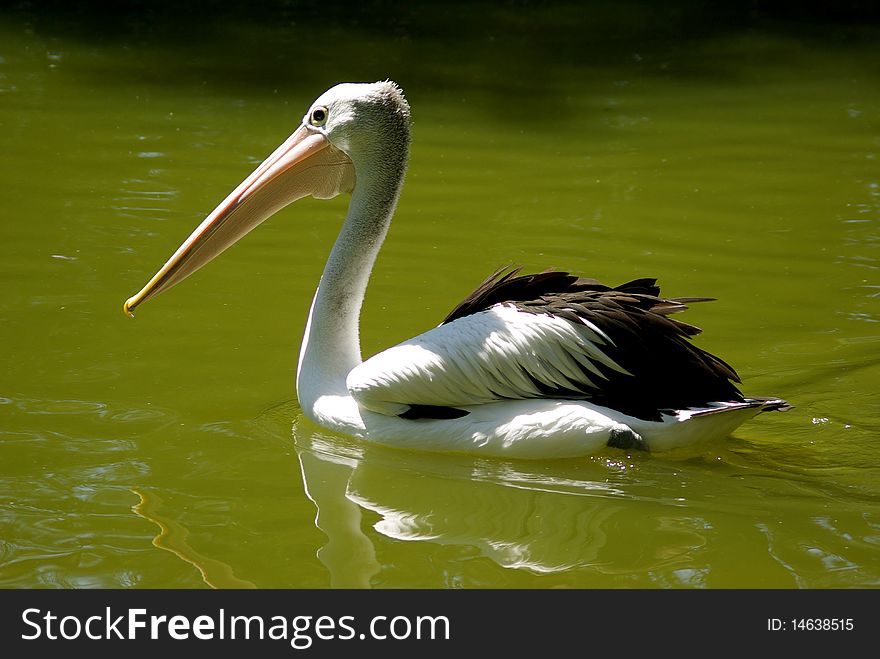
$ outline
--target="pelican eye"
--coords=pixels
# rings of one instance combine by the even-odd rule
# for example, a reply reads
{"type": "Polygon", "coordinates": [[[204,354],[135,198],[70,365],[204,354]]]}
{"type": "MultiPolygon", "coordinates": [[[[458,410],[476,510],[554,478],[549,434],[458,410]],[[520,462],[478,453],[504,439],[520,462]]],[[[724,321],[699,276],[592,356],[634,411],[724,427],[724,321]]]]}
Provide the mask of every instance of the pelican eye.
{"type": "Polygon", "coordinates": [[[323,126],[326,122],[328,113],[327,108],[323,107],[317,107],[312,110],[310,117],[310,123],[314,126],[323,126]]]}

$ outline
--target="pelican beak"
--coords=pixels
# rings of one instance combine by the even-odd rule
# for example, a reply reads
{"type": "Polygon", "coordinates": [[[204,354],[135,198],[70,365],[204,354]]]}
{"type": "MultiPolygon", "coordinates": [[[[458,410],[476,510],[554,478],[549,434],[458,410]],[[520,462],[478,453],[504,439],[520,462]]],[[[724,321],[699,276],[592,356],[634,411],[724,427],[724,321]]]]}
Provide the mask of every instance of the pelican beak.
{"type": "Polygon", "coordinates": [[[355,179],[354,166],[346,154],[331,144],[325,136],[302,125],[261,164],[200,224],[142,289],[124,303],[124,311],[131,317],[135,308],[148,299],[170,288],[200,268],[280,209],[301,198],[310,195],[319,198],[330,198],[353,189],[355,179]]]}

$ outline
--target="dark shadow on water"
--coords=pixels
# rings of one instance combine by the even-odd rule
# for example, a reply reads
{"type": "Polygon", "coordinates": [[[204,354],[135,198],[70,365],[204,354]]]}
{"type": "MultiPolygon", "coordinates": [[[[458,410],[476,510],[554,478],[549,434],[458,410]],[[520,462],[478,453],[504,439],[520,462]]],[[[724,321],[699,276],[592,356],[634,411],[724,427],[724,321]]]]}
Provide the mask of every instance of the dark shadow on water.
{"type": "Polygon", "coordinates": [[[551,31],[547,36],[592,36],[591,41],[610,42],[624,37],[653,36],[663,38],[697,39],[730,31],[756,28],[795,33],[808,33],[827,39],[837,38],[842,28],[880,22],[880,5],[863,0],[839,0],[835,2],[805,3],[792,0],[751,0],[744,2],[720,2],[713,0],[672,0],[660,3],[649,0],[509,0],[502,2],[453,0],[449,2],[370,0],[332,3],[321,0],[253,0],[247,3],[210,0],[181,3],[175,0],[79,0],[20,0],[6,4],[0,12],[38,27],[102,41],[138,38],[159,41],[176,41],[182,38],[204,40],[210,35],[202,30],[220,23],[274,27],[290,26],[324,30],[342,28],[383,37],[434,38],[454,39],[477,35],[490,38],[500,32],[537,33],[551,31]]]}
{"type": "MultiPolygon", "coordinates": [[[[598,77],[643,78],[655,76],[701,80],[736,76],[743,59],[776,60],[786,55],[751,41],[739,48],[716,50],[706,45],[716,41],[768,33],[796,43],[819,43],[832,49],[872,43],[880,23],[880,5],[853,0],[808,7],[801,3],[760,1],[719,3],[694,0],[663,2],[594,0],[590,2],[426,2],[398,3],[376,0],[359,3],[280,0],[261,0],[245,3],[203,2],[187,3],[141,0],[128,2],[47,0],[43,2],[19,1],[0,11],[0,27],[52,43],[64,40],[117,51],[127,67],[123,73],[105,62],[81,64],[80,73],[102,81],[121,75],[144,84],[194,86],[225,94],[313,93],[341,80],[371,80],[390,76],[404,86],[447,100],[485,101],[500,119],[519,121],[539,114],[548,99],[563,99],[571,85],[589,85],[598,77]]],[[[567,110],[563,102],[553,109],[559,119],[567,110]]]]}

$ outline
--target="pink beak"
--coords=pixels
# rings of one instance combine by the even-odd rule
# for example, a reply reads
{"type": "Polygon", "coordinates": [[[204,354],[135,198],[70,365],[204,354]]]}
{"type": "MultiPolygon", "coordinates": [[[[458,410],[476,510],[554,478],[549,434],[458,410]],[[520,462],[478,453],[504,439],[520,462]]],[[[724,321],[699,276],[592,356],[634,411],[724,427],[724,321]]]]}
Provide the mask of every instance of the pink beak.
{"type": "Polygon", "coordinates": [[[301,198],[310,195],[320,198],[329,198],[353,190],[355,179],[354,166],[346,154],[332,145],[323,134],[304,125],[299,128],[242,182],[191,234],[143,288],[124,303],[124,311],[131,317],[135,308],[148,299],[174,286],[222,252],[280,209],[301,198]]]}

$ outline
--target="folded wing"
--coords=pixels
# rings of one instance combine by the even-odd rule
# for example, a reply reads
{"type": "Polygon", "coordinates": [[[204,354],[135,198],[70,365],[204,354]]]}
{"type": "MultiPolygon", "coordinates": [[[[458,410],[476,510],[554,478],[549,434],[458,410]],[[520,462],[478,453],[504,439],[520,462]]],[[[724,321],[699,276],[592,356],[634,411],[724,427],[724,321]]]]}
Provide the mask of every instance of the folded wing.
{"type": "Polygon", "coordinates": [[[694,346],[688,338],[700,330],[668,316],[686,308],[685,303],[707,298],[661,298],[653,279],[641,279],[613,288],[557,271],[517,277],[517,270],[494,273],[448,316],[438,327],[377,354],[351,371],[347,388],[362,407],[379,413],[409,417],[456,416],[459,408],[505,400],[538,398],[587,400],[644,419],[659,419],[665,411],[703,406],[713,401],[741,401],[743,397],[731,381],[739,381],[734,370],[720,359],[694,346]]]}

